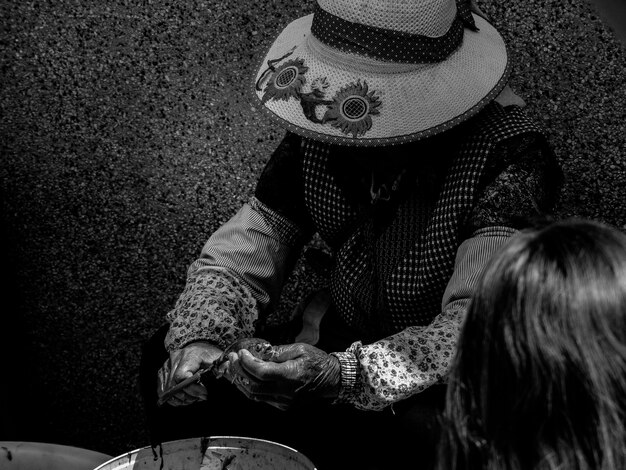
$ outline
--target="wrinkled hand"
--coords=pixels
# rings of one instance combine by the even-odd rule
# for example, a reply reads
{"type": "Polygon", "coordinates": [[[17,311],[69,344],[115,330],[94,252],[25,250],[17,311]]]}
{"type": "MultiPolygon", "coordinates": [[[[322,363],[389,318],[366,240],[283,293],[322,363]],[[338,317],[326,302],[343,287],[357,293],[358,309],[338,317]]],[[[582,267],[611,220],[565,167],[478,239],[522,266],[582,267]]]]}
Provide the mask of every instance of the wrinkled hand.
{"type": "Polygon", "coordinates": [[[247,397],[256,401],[263,401],[280,409],[287,409],[298,398],[320,397],[327,398],[336,398],[339,392],[340,380],[340,365],[338,359],[313,346],[303,343],[296,343],[287,345],[273,346],[266,351],[263,358],[256,357],[247,350],[239,350],[237,354],[229,353],[230,366],[233,373],[242,378],[235,381],[236,385],[247,397]]]}
{"type": "MultiPolygon", "coordinates": [[[[210,365],[222,355],[222,350],[208,342],[202,341],[197,341],[177,350],[172,351],[169,358],[158,372],[158,388],[157,392],[159,397],[167,390],[178,383],[191,376],[197,371],[210,365]]],[[[177,406],[188,405],[207,398],[207,392],[204,386],[200,383],[193,383],[183,389],[171,397],[167,403],[173,406],[177,406]]]]}
{"type": "Polygon", "coordinates": [[[270,343],[265,340],[258,338],[241,338],[230,344],[226,349],[219,360],[215,364],[214,374],[218,377],[224,377],[230,381],[236,383],[242,373],[241,369],[234,363],[238,361],[237,351],[246,350],[259,359],[269,359],[272,354],[272,347],[270,343]]]}

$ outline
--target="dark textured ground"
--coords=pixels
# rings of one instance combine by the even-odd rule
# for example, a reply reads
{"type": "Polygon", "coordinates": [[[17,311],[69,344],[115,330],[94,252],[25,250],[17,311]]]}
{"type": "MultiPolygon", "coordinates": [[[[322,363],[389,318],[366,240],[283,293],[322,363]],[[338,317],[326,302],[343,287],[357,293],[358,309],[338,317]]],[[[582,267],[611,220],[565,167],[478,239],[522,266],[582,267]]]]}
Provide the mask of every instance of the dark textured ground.
{"type": "MultiPolygon", "coordinates": [[[[45,1],[7,0],[1,2],[0,187],[3,283],[2,306],[1,439],[46,441],[84,447],[114,455],[148,444],[136,384],[140,342],[157,327],[183,287],[186,267],[195,258],[208,234],[229,217],[252,192],[256,178],[282,132],[253,109],[245,98],[258,54],[268,46],[274,34],[289,21],[312,9],[312,1],[266,0],[259,2],[88,0],[45,1]]],[[[490,2],[484,6],[510,43],[514,66],[513,85],[529,103],[529,110],[548,131],[568,179],[558,215],[594,218],[626,229],[626,131],[626,53],[614,34],[582,0],[530,0],[522,2],[490,2]]],[[[307,273],[302,266],[288,292],[300,292],[307,273]]]]}

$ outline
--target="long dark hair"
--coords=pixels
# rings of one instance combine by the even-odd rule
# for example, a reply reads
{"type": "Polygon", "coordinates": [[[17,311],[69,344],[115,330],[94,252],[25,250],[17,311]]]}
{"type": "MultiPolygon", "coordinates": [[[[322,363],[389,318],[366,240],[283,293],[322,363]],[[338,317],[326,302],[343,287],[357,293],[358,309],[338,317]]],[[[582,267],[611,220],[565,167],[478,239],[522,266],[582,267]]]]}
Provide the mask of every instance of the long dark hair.
{"type": "Polygon", "coordinates": [[[444,428],[439,450],[439,469],[444,470],[549,470],[626,469],[626,235],[598,222],[569,220],[522,233],[514,238],[493,260],[485,270],[470,305],[459,343],[455,364],[449,378],[444,428]]]}

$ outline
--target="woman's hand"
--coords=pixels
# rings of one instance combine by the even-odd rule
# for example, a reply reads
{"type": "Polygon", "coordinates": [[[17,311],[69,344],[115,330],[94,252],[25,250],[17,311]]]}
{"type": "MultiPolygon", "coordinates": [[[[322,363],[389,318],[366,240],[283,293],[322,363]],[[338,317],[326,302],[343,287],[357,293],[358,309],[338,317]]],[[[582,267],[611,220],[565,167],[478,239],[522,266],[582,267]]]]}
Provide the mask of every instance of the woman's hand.
{"type": "MultiPolygon", "coordinates": [[[[271,350],[271,346],[267,341],[257,338],[242,338],[229,345],[224,352],[218,347],[206,341],[199,341],[191,343],[183,348],[171,352],[170,356],[158,373],[158,396],[161,397],[167,390],[195,374],[198,370],[213,366],[212,374],[217,377],[224,377],[233,383],[239,376],[233,375],[229,357],[238,357],[230,351],[246,350],[261,358],[267,358],[266,353],[271,350]]],[[[165,401],[172,406],[189,405],[198,401],[207,400],[207,391],[204,385],[200,381],[190,384],[165,401]]]]}
{"type": "Polygon", "coordinates": [[[303,343],[274,346],[264,354],[263,358],[257,357],[244,349],[229,354],[230,371],[234,378],[233,382],[247,397],[256,401],[264,401],[280,409],[287,409],[295,399],[301,397],[336,398],[339,392],[340,380],[340,364],[337,358],[313,346],[303,343]]]}
{"type": "MultiPolygon", "coordinates": [[[[196,341],[180,349],[170,352],[170,357],[164,364],[158,373],[158,388],[157,392],[159,397],[167,390],[178,383],[190,377],[199,370],[208,367],[222,355],[222,350],[210,343],[203,341],[196,341]]],[[[177,406],[188,405],[207,398],[207,392],[204,386],[199,382],[189,385],[172,396],[167,403],[173,406],[177,406]]]]}

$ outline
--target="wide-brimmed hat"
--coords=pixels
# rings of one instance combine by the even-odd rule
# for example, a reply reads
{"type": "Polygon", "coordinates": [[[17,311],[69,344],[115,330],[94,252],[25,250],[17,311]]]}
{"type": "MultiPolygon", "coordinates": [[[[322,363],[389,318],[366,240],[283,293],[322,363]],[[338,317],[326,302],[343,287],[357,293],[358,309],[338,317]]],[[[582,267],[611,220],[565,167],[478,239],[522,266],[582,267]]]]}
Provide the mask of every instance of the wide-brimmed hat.
{"type": "Polygon", "coordinates": [[[503,38],[487,20],[471,12],[469,2],[450,0],[318,0],[313,14],[295,20],[284,29],[269,49],[256,75],[253,85],[254,101],[281,125],[293,132],[313,139],[344,145],[376,146],[403,143],[434,135],[457,125],[475,114],[498,95],[505,85],[508,73],[507,51],[503,38]]]}

